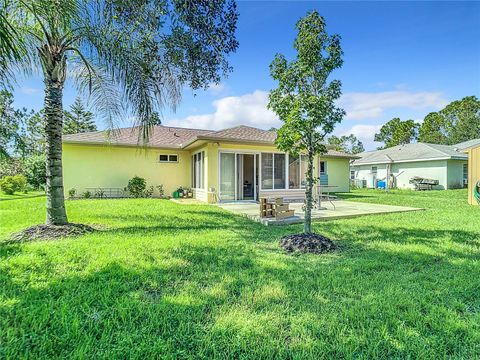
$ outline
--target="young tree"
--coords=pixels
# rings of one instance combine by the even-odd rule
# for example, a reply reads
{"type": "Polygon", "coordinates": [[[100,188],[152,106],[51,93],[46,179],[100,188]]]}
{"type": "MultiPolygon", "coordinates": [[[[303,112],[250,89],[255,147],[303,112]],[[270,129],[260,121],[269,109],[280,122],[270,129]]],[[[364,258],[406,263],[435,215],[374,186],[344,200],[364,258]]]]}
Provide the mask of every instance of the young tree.
{"type": "Polygon", "coordinates": [[[95,131],[97,130],[97,128],[93,118],[93,114],[89,111],[88,111],[79,97],[78,96],[72,105],[71,104],[70,111],[64,111],[64,117],[65,121],[64,123],[63,134],[72,134],[95,131]]]}
{"type": "Polygon", "coordinates": [[[301,153],[306,153],[308,163],[306,175],[306,196],[304,233],[311,233],[311,212],[313,204],[313,187],[317,180],[313,171],[315,156],[326,153],[325,136],[333,131],[335,124],[341,121],[345,113],[343,109],[338,108],[334,103],[341,96],[341,83],[337,80],[328,81],[329,76],[333,70],[341,67],[343,63],[339,35],[329,35],[325,29],[325,21],[315,10],[297,22],[296,27],[298,31],[294,44],[297,54],[295,59],[289,62],[282,54],[277,54],[270,66],[271,75],[278,83],[278,87],[270,92],[268,107],[274,111],[284,123],[277,133],[276,145],[279,149],[297,156],[301,153]]]}
{"type": "Polygon", "coordinates": [[[365,151],[363,144],[359,139],[357,139],[355,135],[351,134],[347,136],[345,135],[338,137],[333,135],[328,138],[328,144],[334,147],[335,150],[344,152],[352,154],[356,154],[365,151]]]}
{"type": "Polygon", "coordinates": [[[167,105],[174,107],[178,103],[182,86],[187,85],[194,89],[207,87],[211,83],[219,83],[221,76],[231,71],[225,56],[236,50],[238,43],[235,37],[236,24],[238,16],[234,0],[191,1],[187,0],[144,0],[134,1],[112,0],[8,0],[0,5],[1,24],[0,33],[0,45],[10,50],[0,52],[0,76],[5,80],[15,81],[13,69],[24,69],[27,75],[35,68],[42,68],[45,90],[44,102],[47,164],[47,224],[68,224],[64,203],[62,163],[63,92],[68,70],[79,90],[89,92],[94,106],[104,111],[106,120],[111,124],[125,104],[139,125],[141,138],[148,139],[151,129],[149,122],[153,111],[160,111],[167,105]],[[11,44],[21,44],[22,48],[12,48],[11,44]]]}
{"type": "Polygon", "coordinates": [[[151,117],[150,123],[154,126],[157,125],[161,125],[162,121],[161,120],[160,114],[159,116],[158,112],[154,112],[151,117]]]}
{"type": "Polygon", "coordinates": [[[404,144],[407,144],[415,140],[417,136],[418,124],[411,120],[402,121],[398,118],[394,118],[386,123],[381,127],[380,132],[375,134],[374,140],[378,142],[384,142],[384,146],[378,149],[382,149],[404,144]]]}

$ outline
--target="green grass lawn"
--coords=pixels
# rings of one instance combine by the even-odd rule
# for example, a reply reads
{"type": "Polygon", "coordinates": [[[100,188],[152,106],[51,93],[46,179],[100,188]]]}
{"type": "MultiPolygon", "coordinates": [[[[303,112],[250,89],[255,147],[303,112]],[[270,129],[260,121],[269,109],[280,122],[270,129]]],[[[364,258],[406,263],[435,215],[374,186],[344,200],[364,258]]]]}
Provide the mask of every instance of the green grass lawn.
{"type": "MultiPolygon", "coordinates": [[[[357,191],[342,196],[355,201],[423,207],[426,211],[361,217],[315,224],[315,230],[335,239],[343,251],[327,255],[286,256],[278,247],[278,239],[284,234],[301,231],[301,225],[282,227],[266,227],[208,205],[181,205],[158,199],[90,200],[67,201],[71,222],[101,225],[105,230],[77,238],[19,244],[0,244],[0,358],[45,358],[60,357],[89,358],[250,358],[254,359],[385,358],[480,358],[480,208],[467,205],[465,190],[433,192],[396,191],[389,194],[373,191],[357,191]]],[[[43,222],[45,197],[0,202],[0,240],[27,226],[43,222]]]]}

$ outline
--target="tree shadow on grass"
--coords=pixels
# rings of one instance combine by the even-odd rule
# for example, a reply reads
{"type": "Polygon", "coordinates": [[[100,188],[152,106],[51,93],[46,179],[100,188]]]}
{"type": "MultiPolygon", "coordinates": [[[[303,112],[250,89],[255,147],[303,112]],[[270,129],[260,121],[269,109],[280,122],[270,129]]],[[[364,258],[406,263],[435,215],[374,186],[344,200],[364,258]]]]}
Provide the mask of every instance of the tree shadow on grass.
{"type": "Polygon", "coordinates": [[[4,201],[21,200],[36,198],[40,197],[44,197],[47,195],[43,194],[38,194],[36,195],[31,195],[21,196],[21,195],[16,197],[6,198],[0,198],[0,202],[4,201]]]}
{"type": "Polygon", "coordinates": [[[471,301],[473,285],[467,290],[463,282],[456,283],[451,280],[465,279],[472,275],[463,264],[430,262],[436,255],[421,253],[411,257],[373,248],[364,248],[354,243],[343,253],[320,257],[309,255],[297,257],[285,256],[280,250],[276,253],[265,253],[241,246],[185,245],[152,255],[152,263],[148,265],[126,264],[113,261],[100,269],[71,276],[61,276],[52,268],[47,282],[37,287],[12,279],[7,270],[0,273],[4,285],[0,291],[2,299],[12,299],[1,306],[2,326],[11,330],[3,336],[5,345],[0,354],[16,357],[24,355],[43,357],[57,356],[125,358],[134,357],[185,357],[208,358],[216,357],[231,358],[287,358],[291,357],[316,358],[323,356],[373,356],[380,354],[396,357],[455,354],[467,357],[473,354],[474,346],[471,327],[448,327],[448,322],[467,315],[450,314],[461,303],[471,301]],[[163,257],[163,266],[154,265],[157,257],[163,257]],[[15,336],[28,330],[28,336],[15,336]],[[439,286],[443,280],[449,283],[445,286],[439,286]],[[439,271],[447,266],[452,271],[439,271]]]}
{"type": "Polygon", "coordinates": [[[13,244],[2,241],[0,243],[0,259],[4,258],[8,258],[17,254],[21,253],[21,246],[17,244],[13,244]]]}
{"type": "MultiPolygon", "coordinates": [[[[69,261],[59,264],[46,256],[44,269],[34,262],[18,279],[14,268],[0,267],[0,321],[4,346],[0,347],[0,357],[56,357],[155,358],[163,356],[173,358],[251,358],[394,357],[439,358],[453,356],[475,358],[475,318],[480,310],[478,302],[478,284],[471,279],[478,279],[478,232],[464,231],[393,228],[378,226],[348,226],[339,221],[315,224],[315,230],[333,237],[344,246],[342,252],[321,256],[311,255],[287,256],[275,245],[281,235],[300,231],[302,225],[267,227],[236,215],[216,210],[190,210],[192,218],[159,214],[102,215],[98,218],[113,221],[117,227],[104,230],[107,234],[120,238],[128,234],[142,237],[165,233],[180,234],[179,239],[186,233],[209,233],[214,242],[185,242],[180,246],[156,249],[143,242],[127,260],[112,259],[101,266],[81,268],[64,276],[63,267],[69,265],[69,261]],[[462,252],[448,244],[469,246],[469,250],[462,252]]],[[[0,247],[4,260],[14,256],[18,248],[0,247]]]]}

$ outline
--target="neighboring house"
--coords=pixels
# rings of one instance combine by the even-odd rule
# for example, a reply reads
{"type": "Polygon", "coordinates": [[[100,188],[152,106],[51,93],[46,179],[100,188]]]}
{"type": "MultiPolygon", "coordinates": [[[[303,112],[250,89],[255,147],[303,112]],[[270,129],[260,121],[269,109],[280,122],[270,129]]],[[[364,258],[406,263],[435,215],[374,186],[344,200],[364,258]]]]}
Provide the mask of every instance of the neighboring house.
{"type": "MultiPolygon", "coordinates": [[[[65,192],[74,187],[79,195],[90,188],[124,188],[131,177],[138,176],[145,178],[148,186],[163,184],[166,195],[170,195],[179,187],[192,188],[195,198],[208,202],[246,200],[255,200],[262,196],[280,196],[296,198],[304,198],[304,193],[306,163],[304,155],[300,158],[279,151],[274,144],[277,133],[246,126],[241,126],[215,131],[162,126],[155,126],[146,146],[138,146],[138,128],[129,128],[117,130],[109,139],[105,131],[67,135],[63,136],[63,159],[65,192]]],[[[329,190],[342,192],[349,191],[349,163],[355,156],[330,149],[327,154],[315,160],[315,173],[320,177],[322,185],[336,186],[329,190]]]]}
{"type": "Polygon", "coordinates": [[[393,185],[399,188],[414,188],[410,181],[413,177],[419,177],[438,180],[439,184],[436,189],[445,189],[465,187],[468,181],[468,156],[464,153],[465,149],[477,143],[480,144],[480,139],[452,145],[443,145],[423,143],[414,143],[402,145],[380,150],[365,152],[357,154],[360,158],[352,162],[350,176],[351,180],[363,180],[368,188],[373,188],[378,180],[385,180],[387,176],[387,169],[392,176],[393,185]]]}

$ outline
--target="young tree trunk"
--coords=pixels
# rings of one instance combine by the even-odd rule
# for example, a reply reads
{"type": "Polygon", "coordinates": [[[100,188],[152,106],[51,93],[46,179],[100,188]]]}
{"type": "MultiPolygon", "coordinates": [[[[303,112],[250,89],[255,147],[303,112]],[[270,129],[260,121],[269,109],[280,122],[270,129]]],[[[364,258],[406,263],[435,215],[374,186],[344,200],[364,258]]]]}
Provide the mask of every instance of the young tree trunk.
{"type": "Polygon", "coordinates": [[[63,225],[68,223],[65,207],[62,168],[62,140],[63,108],[62,104],[64,80],[53,77],[45,78],[45,99],[44,103],[45,119],[46,147],[47,156],[46,171],[47,218],[45,222],[49,225],[63,225]]]}
{"type": "Polygon", "coordinates": [[[311,217],[311,213],[313,205],[313,188],[314,182],[313,173],[313,169],[314,153],[309,150],[308,155],[307,177],[306,198],[305,210],[304,229],[304,233],[308,234],[312,233],[312,228],[311,224],[312,222],[311,217]]]}

